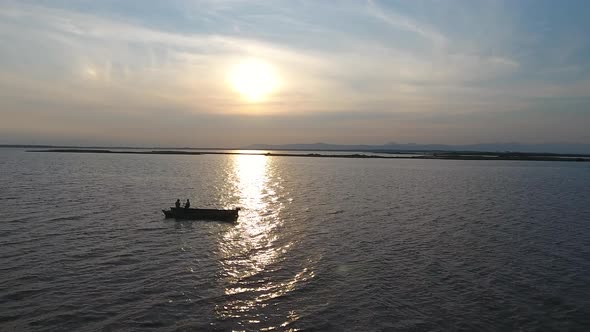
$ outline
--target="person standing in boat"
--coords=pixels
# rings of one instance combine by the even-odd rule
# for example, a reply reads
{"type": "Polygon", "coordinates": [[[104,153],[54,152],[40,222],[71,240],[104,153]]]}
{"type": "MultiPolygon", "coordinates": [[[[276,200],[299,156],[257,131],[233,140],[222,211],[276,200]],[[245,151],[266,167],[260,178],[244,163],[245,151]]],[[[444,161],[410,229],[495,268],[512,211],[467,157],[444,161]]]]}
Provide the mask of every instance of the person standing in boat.
{"type": "Polygon", "coordinates": [[[175,201],[175,206],[176,208],[180,208],[181,207],[181,203],[179,199],[177,199],[176,203],[175,201]]]}
{"type": "Polygon", "coordinates": [[[187,199],[185,204],[184,207],[186,209],[190,208],[190,203],[189,199],[187,199]]]}

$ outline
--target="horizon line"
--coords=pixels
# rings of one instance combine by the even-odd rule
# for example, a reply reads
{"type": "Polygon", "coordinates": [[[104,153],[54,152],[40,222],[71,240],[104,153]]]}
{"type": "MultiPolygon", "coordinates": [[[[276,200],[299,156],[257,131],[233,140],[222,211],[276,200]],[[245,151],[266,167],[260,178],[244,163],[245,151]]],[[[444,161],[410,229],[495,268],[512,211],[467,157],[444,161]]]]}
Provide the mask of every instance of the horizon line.
{"type": "Polygon", "coordinates": [[[590,143],[521,143],[517,142],[501,143],[482,143],[460,144],[418,143],[393,143],[393,142],[382,144],[345,144],[323,143],[319,142],[317,143],[298,143],[276,144],[251,144],[246,146],[236,147],[193,147],[187,146],[183,147],[165,146],[93,145],[72,145],[66,144],[62,145],[52,144],[0,144],[0,148],[70,148],[101,149],[105,148],[112,149],[131,149],[146,150],[150,149],[163,150],[238,150],[242,151],[253,150],[259,150],[308,151],[338,151],[361,152],[384,152],[382,151],[393,152],[397,151],[404,152],[443,152],[447,151],[470,152],[511,152],[534,153],[563,154],[590,155],[590,150],[587,152],[526,151],[518,149],[505,149],[508,147],[519,148],[535,147],[537,148],[563,146],[561,147],[583,148],[590,149],[590,143]],[[319,146],[328,146],[323,148],[319,146]]]}

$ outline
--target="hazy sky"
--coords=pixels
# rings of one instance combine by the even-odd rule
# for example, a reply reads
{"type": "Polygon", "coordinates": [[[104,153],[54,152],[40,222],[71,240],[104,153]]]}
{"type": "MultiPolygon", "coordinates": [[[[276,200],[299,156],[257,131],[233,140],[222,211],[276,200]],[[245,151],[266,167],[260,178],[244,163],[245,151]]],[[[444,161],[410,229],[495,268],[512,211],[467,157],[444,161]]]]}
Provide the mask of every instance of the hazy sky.
{"type": "Polygon", "coordinates": [[[453,144],[495,142],[590,142],[590,0],[425,1],[416,0],[398,1],[372,0],[329,1],[319,0],[254,1],[242,0],[147,1],[143,0],[13,1],[0,0],[0,143],[24,143],[228,147],[259,143],[311,143],[316,142],[382,144],[390,141],[453,144]]]}

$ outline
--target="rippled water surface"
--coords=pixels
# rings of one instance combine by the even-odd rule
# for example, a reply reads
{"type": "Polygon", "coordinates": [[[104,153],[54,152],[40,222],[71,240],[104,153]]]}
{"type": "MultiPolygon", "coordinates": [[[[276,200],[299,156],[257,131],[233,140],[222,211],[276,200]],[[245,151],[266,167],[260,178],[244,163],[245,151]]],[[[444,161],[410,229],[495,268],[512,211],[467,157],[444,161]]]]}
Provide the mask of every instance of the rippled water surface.
{"type": "Polygon", "coordinates": [[[79,331],[110,330],[140,331],[277,330],[350,331],[455,330],[587,330],[590,326],[590,167],[589,163],[339,159],[238,155],[129,155],[28,153],[18,149],[0,149],[0,330],[79,331]],[[179,199],[191,198],[193,207],[243,207],[237,224],[201,221],[187,222],[164,219],[161,211],[179,199]]]}

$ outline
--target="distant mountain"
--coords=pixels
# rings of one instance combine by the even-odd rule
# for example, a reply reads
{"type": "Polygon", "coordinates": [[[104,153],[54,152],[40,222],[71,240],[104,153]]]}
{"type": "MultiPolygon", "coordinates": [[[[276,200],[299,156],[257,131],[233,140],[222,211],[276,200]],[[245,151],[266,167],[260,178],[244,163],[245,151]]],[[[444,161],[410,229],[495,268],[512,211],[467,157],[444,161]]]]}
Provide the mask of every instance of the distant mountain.
{"type": "Polygon", "coordinates": [[[562,143],[529,144],[515,143],[494,143],[459,145],[429,144],[421,144],[407,143],[403,144],[395,143],[390,143],[382,145],[345,145],[321,143],[315,143],[313,144],[288,144],[278,145],[256,144],[243,147],[243,149],[270,150],[301,150],[334,151],[385,151],[389,152],[436,151],[469,151],[492,152],[504,152],[508,151],[513,152],[548,153],[573,154],[590,154],[590,144],[562,143]]]}

